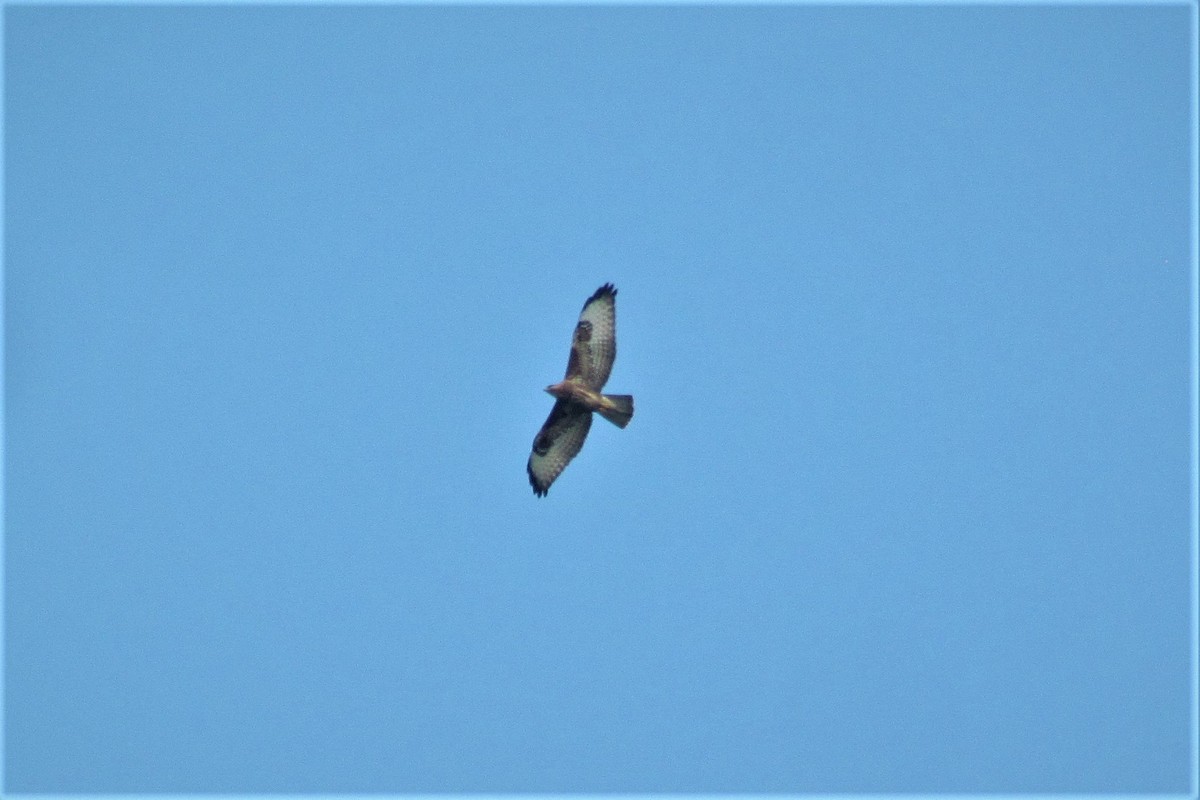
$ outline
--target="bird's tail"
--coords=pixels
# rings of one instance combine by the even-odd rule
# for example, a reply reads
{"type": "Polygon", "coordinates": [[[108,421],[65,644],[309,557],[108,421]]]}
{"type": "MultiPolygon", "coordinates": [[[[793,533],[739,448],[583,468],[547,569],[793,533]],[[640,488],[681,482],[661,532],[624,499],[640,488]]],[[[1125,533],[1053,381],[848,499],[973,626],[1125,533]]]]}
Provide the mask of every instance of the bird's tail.
{"type": "Polygon", "coordinates": [[[633,397],[629,395],[603,395],[606,407],[597,410],[603,417],[620,428],[624,428],[629,424],[634,412],[633,397]]]}

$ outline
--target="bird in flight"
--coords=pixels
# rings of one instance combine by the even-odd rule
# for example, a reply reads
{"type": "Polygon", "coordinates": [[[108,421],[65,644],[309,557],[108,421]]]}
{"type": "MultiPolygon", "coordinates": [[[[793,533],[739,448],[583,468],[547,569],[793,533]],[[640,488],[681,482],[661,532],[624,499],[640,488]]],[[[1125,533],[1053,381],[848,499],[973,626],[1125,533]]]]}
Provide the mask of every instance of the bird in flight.
{"type": "Polygon", "coordinates": [[[565,379],[544,389],[557,400],[549,416],[534,440],[526,471],[536,496],[545,496],[554,481],[581,449],[591,426],[593,412],[597,412],[606,419],[621,428],[626,428],[633,415],[633,397],[629,395],[605,395],[600,393],[610,374],[616,354],[615,319],[615,298],[617,291],[611,283],[605,283],[585,302],[575,329],[565,379]]]}

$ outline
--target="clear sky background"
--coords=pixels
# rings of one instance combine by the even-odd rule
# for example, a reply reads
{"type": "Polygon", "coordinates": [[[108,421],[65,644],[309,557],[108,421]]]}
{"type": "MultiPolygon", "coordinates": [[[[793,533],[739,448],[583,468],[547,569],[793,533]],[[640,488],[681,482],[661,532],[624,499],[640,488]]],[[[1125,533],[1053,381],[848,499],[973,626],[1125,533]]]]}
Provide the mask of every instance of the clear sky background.
{"type": "Polygon", "coordinates": [[[1188,792],[1189,781],[1189,7],[1158,7],[11,7],[5,9],[6,790],[13,792],[1188,792]],[[534,497],[523,469],[584,299],[607,280],[618,285],[619,356],[608,389],[637,396],[636,418],[624,432],[598,419],[584,449],[543,500],[534,497]]]}

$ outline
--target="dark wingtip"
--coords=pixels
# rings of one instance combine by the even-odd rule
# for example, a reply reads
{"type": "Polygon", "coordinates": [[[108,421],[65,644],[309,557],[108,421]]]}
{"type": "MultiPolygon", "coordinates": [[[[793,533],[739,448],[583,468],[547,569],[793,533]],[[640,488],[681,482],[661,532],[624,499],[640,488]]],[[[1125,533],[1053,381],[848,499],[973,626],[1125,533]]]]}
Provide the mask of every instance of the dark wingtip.
{"type": "Polygon", "coordinates": [[[549,486],[541,487],[538,484],[535,475],[527,462],[527,472],[531,486],[533,487],[534,494],[539,497],[543,497],[547,495],[549,486]]]}
{"type": "Polygon", "coordinates": [[[595,301],[604,297],[615,297],[617,290],[612,283],[605,283],[591,295],[585,303],[584,307],[595,301]]]}

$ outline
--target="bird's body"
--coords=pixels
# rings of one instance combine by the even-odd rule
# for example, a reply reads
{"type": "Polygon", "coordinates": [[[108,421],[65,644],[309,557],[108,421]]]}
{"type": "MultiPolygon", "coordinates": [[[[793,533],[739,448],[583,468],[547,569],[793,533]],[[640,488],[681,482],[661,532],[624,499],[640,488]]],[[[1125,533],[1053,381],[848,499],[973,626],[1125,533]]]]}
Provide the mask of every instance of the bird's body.
{"type": "Polygon", "coordinates": [[[590,389],[581,382],[572,380],[566,380],[546,388],[547,392],[558,399],[582,406],[593,412],[598,412],[607,419],[622,428],[627,426],[632,416],[632,397],[623,395],[606,395],[590,389]]]}
{"type": "Polygon", "coordinates": [[[605,283],[585,303],[575,330],[565,380],[547,387],[546,391],[556,398],[556,403],[544,425],[535,438],[532,453],[527,464],[527,472],[535,494],[544,496],[553,482],[581,448],[591,425],[593,412],[599,413],[606,419],[623,429],[633,416],[633,397],[628,395],[603,395],[601,391],[611,371],[616,352],[615,329],[615,287],[605,283]]]}

